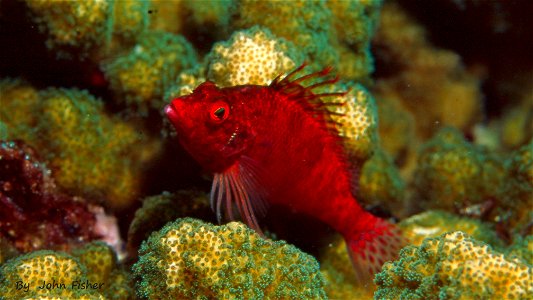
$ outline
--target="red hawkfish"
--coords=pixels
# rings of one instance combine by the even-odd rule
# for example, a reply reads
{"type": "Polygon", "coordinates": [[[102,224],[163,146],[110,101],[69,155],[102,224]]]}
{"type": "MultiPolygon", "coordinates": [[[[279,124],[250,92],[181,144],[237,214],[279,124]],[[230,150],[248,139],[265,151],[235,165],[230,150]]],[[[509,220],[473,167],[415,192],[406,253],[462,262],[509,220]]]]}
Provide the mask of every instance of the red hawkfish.
{"type": "Polygon", "coordinates": [[[367,279],[380,270],[384,262],[395,258],[402,244],[401,234],[396,226],[365,211],[357,202],[351,188],[351,174],[341,141],[320,98],[341,96],[346,93],[313,93],[313,89],[335,83],[339,78],[325,79],[331,68],[293,79],[306,65],[302,65],[282,79],[279,75],[269,86],[249,85],[220,88],[210,81],[203,82],[189,95],[175,98],[165,108],[166,115],[177,131],[180,143],[202,167],[215,174],[211,192],[211,204],[220,222],[224,214],[228,219],[235,219],[236,214],[235,207],[243,220],[252,228],[261,233],[256,215],[264,213],[268,204],[278,204],[321,220],[343,235],[358,277],[367,279]],[[318,82],[306,87],[301,82],[312,79],[318,82]]]}

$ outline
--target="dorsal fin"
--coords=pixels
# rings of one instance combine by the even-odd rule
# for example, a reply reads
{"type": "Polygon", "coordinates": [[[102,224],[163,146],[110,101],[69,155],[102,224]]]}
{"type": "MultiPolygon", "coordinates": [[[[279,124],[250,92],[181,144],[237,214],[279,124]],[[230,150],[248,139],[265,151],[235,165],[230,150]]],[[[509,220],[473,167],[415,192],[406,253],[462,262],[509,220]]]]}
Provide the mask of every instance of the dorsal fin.
{"type": "Polygon", "coordinates": [[[303,71],[306,66],[305,62],[294,70],[289,73],[282,79],[280,74],[273,80],[269,86],[289,96],[289,99],[298,103],[308,112],[324,124],[324,128],[328,131],[339,146],[336,150],[336,154],[339,159],[345,165],[344,169],[352,185],[356,185],[355,180],[359,179],[353,175],[357,174],[360,170],[354,170],[348,162],[348,156],[345,150],[343,140],[337,128],[344,126],[333,116],[343,116],[345,113],[338,113],[336,108],[340,106],[348,105],[347,101],[345,97],[350,91],[350,89],[340,92],[316,93],[313,90],[322,86],[326,90],[334,90],[334,84],[340,80],[338,76],[326,78],[334,68],[326,67],[320,71],[311,73],[298,77],[296,76],[303,71]],[[306,86],[302,85],[302,83],[309,80],[313,80],[311,85],[306,86]],[[330,96],[335,98],[326,100],[330,96]]]}
{"type": "Polygon", "coordinates": [[[333,67],[327,67],[319,71],[311,73],[295,78],[294,77],[303,71],[307,64],[304,63],[289,73],[282,79],[280,74],[273,80],[269,86],[289,96],[289,99],[299,103],[304,109],[312,114],[316,117],[323,119],[328,130],[336,135],[339,134],[335,128],[336,123],[331,115],[339,113],[327,109],[327,107],[344,105],[344,102],[322,101],[320,98],[344,96],[350,91],[325,93],[315,93],[313,90],[317,88],[332,85],[339,81],[339,77],[326,78],[332,71],[333,67]],[[313,84],[307,86],[301,85],[305,81],[312,80],[315,79],[313,84]]]}

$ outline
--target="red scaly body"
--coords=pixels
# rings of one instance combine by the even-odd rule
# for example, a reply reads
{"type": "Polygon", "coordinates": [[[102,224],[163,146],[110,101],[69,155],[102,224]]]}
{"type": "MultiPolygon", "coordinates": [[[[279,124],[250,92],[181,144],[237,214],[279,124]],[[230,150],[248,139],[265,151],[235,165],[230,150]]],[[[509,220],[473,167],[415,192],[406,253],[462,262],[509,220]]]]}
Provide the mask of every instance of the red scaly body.
{"type": "Polygon", "coordinates": [[[212,204],[220,220],[223,207],[226,215],[233,220],[235,205],[246,224],[261,232],[253,212],[265,209],[265,203],[274,203],[286,206],[293,210],[316,218],[328,224],[344,236],[355,267],[359,269],[360,276],[365,277],[377,271],[385,260],[393,258],[397,253],[400,243],[399,233],[394,226],[364,211],[358,204],[351,192],[351,176],[339,137],[331,126],[328,116],[317,101],[319,97],[337,96],[343,93],[317,94],[310,91],[318,86],[334,83],[336,79],[326,81],[307,87],[298,84],[303,80],[326,75],[329,69],[290,81],[291,77],[301,70],[302,66],[282,80],[275,79],[270,86],[258,86],[250,85],[220,88],[209,82],[202,84],[190,95],[174,99],[166,109],[167,116],[176,128],[181,143],[203,167],[216,174],[212,192],[212,204]]]}

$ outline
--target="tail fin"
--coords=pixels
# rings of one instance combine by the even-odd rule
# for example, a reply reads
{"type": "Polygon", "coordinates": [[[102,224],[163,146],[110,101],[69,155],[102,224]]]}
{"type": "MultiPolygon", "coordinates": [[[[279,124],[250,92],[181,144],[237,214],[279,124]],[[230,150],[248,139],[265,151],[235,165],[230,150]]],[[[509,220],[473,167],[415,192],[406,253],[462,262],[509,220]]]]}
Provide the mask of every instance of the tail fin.
{"type": "Polygon", "coordinates": [[[372,282],[375,274],[381,271],[382,266],[386,261],[390,261],[397,258],[400,250],[406,243],[399,228],[395,225],[384,220],[375,218],[377,219],[374,228],[367,231],[358,232],[350,237],[345,237],[347,248],[359,282],[365,284],[372,282]]]}

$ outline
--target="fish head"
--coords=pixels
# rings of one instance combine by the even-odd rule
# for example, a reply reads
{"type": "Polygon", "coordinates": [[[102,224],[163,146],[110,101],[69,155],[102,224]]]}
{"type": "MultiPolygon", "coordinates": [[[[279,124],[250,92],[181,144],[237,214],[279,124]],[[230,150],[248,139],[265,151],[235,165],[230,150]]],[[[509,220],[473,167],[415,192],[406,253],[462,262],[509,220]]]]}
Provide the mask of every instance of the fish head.
{"type": "Polygon", "coordinates": [[[165,108],[166,115],[177,131],[179,141],[192,157],[206,169],[212,172],[221,172],[234,164],[253,142],[253,135],[247,123],[243,118],[242,114],[245,110],[242,102],[234,90],[218,88],[214,83],[207,81],[198,86],[191,94],[173,99],[165,108]]]}

